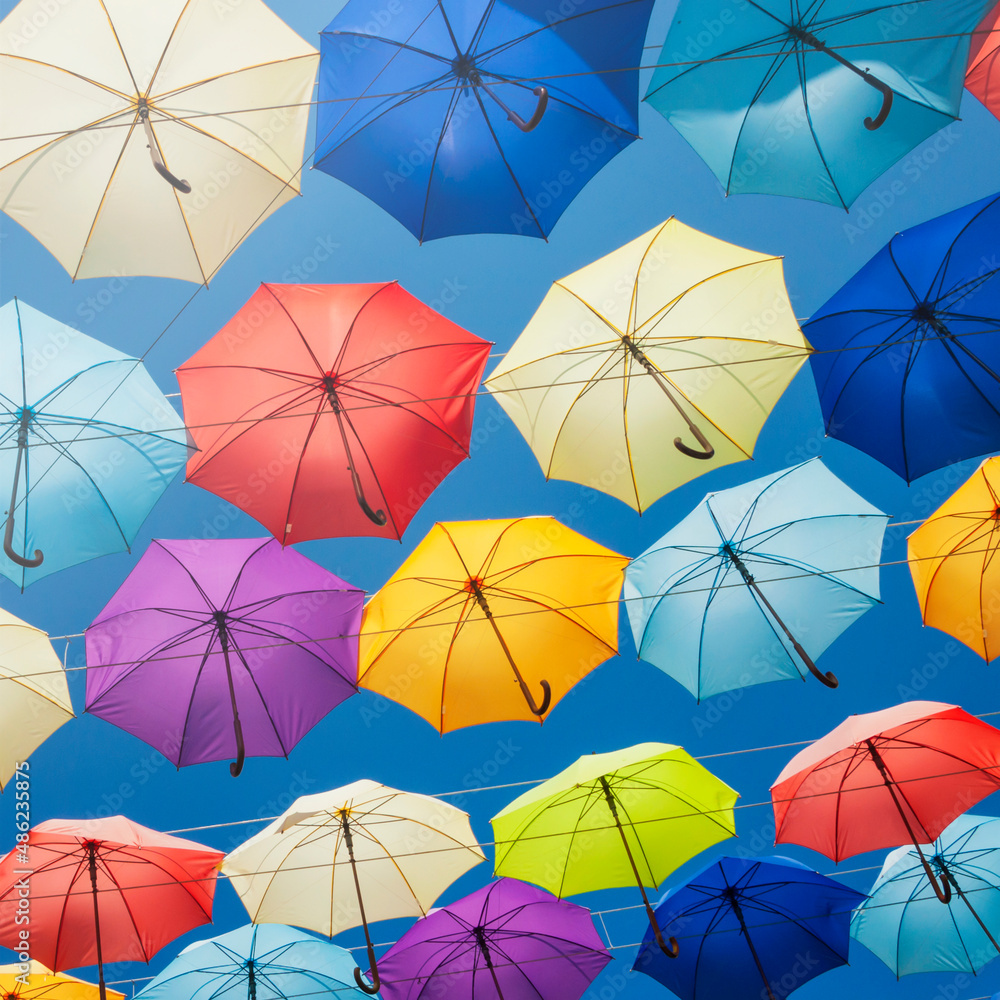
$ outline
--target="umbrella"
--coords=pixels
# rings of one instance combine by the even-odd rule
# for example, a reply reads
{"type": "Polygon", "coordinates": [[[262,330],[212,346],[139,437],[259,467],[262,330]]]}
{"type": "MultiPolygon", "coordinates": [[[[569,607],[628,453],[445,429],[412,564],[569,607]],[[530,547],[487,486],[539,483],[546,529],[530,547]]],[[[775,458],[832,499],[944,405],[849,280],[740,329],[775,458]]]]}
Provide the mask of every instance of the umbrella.
{"type": "Polygon", "coordinates": [[[226,934],[189,945],[135,996],[144,1000],[279,1000],[327,995],[344,1000],[359,1000],[366,995],[354,987],[351,976],[356,964],[350,953],[342,948],[286,926],[270,924],[244,926],[226,934]]]}
{"type": "Polygon", "coordinates": [[[206,283],[242,241],[267,216],[296,195],[318,53],[258,0],[240,0],[221,15],[215,0],[158,0],[153,10],[127,3],[61,4],[53,17],[51,0],[22,0],[0,25],[0,89],[9,96],[0,109],[0,208],[43,243],[74,279],[110,275],[156,275],[206,283]]]}
{"type": "Polygon", "coordinates": [[[286,923],[331,935],[361,924],[365,935],[373,984],[366,983],[359,969],[354,972],[355,983],[367,994],[378,993],[380,979],[368,926],[370,921],[424,915],[439,895],[455,880],[485,858],[473,836],[467,813],[432,797],[399,791],[366,779],[326,792],[300,797],[274,822],[226,856],[222,867],[255,923],[286,923]],[[343,868],[349,866],[350,880],[343,868]]]}
{"type": "Polygon", "coordinates": [[[943,971],[976,973],[1000,951],[1000,820],[966,813],[950,824],[934,844],[922,847],[940,878],[949,884],[953,895],[946,909],[940,906],[929,889],[918,853],[909,846],[890,852],[870,893],[870,899],[856,910],[851,923],[851,935],[886,963],[897,977],[920,972],[943,971]]]}
{"type": "Polygon", "coordinates": [[[783,857],[745,858],[720,857],[685,882],[669,890],[657,905],[655,911],[664,933],[673,933],[685,939],[676,961],[666,961],[654,943],[653,930],[647,930],[632,968],[652,977],[684,1000],[782,998],[814,977],[848,962],[850,910],[866,896],[795,861],[783,857]]]}
{"type": "Polygon", "coordinates": [[[2,695],[0,699],[0,731],[3,735],[3,752],[0,758],[0,789],[16,775],[24,780],[31,768],[27,758],[49,736],[74,716],[65,671],[45,633],[0,608],[0,676],[2,695]]]}
{"type": "Polygon", "coordinates": [[[966,458],[1000,450],[1000,285],[996,235],[1000,222],[1000,196],[989,197],[898,234],[813,315],[805,328],[817,351],[811,360],[828,434],[864,451],[908,481],[966,458]]]}
{"type": "Polygon", "coordinates": [[[828,686],[838,685],[833,673],[821,673],[813,661],[855,620],[879,600],[878,561],[887,517],[851,490],[816,459],[751,482],[706,496],[702,503],[627,567],[624,594],[638,655],[675,678],[698,698],[758,683],[807,676],[803,667],[828,686]]]}
{"type": "Polygon", "coordinates": [[[792,196],[847,207],[873,180],[917,144],[958,117],[971,32],[995,0],[960,0],[949,4],[863,3],[852,0],[795,7],[781,0],[753,0],[735,7],[726,0],[681,0],[644,99],[667,118],[709,166],[728,194],[754,192],[792,196]]]}
{"type": "Polygon", "coordinates": [[[972,38],[969,55],[969,62],[966,73],[965,86],[995,115],[1000,116],[1000,76],[994,81],[998,49],[1000,44],[997,33],[1000,28],[1000,8],[994,7],[984,18],[972,38]]]}
{"type": "Polygon", "coordinates": [[[7,360],[0,371],[0,481],[12,489],[7,510],[0,572],[22,588],[41,577],[100,555],[128,549],[146,516],[187,458],[187,439],[181,420],[139,362],[52,319],[15,299],[0,308],[0,352],[7,360]]]}
{"type": "Polygon", "coordinates": [[[967,481],[912,534],[908,541],[909,567],[921,608],[924,624],[944,631],[958,639],[989,662],[1000,650],[1000,577],[995,556],[1000,525],[1000,458],[987,458],[967,481]]]}
{"type": "Polygon", "coordinates": [[[156,952],[190,928],[210,922],[217,870],[223,854],[196,843],[156,832],[118,815],[106,819],[48,820],[31,828],[26,840],[0,861],[0,944],[18,951],[26,899],[30,922],[30,956],[55,970],[97,963],[101,1000],[105,1000],[104,961],[148,961],[156,952]]]}
{"type": "Polygon", "coordinates": [[[947,903],[952,891],[947,880],[940,884],[919,846],[936,838],[951,821],[1000,786],[1000,732],[954,705],[913,701],[873,713],[855,715],[793,757],[771,787],[777,843],[796,843],[816,850],[837,862],[858,853],[912,842],[926,874],[940,900],[947,903]]]}
{"type": "Polygon", "coordinates": [[[758,434],[777,401],[810,351],[797,325],[785,288],[781,258],[751,251],[703,234],[673,219],[555,283],[522,334],[484,384],[528,441],[546,477],[578,482],[617,497],[640,513],[659,497],[712,468],[751,457],[758,434]]]}
{"type": "Polygon", "coordinates": [[[254,517],[284,544],[322,537],[364,535],[399,538],[420,505],[453,468],[468,455],[476,391],[491,345],[445,319],[394,283],[342,285],[262,285],[230,322],[177,371],[187,421],[199,450],[188,463],[188,480],[225,498],[254,517]]]}
{"type": "Polygon", "coordinates": [[[239,775],[245,756],[286,756],[299,740],[339,703],[356,691],[357,639],[364,593],[272,538],[201,541],[154,540],[135,568],[87,631],[87,711],[143,739],[179,767],[237,755],[229,770],[239,775]]]}
{"type": "Polygon", "coordinates": [[[421,241],[455,234],[493,232],[545,237],[573,198],[609,160],[638,136],[638,73],[653,0],[578,0],[555,7],[550,0],[410,0],[390,17],[375,21],[368,0],[351,0],[322,33],[315,166],[344,181],[384,208],[421,241]]]}
{"type": "Polygon", "coordinates": [[[383,1000],[432,1000],[443,995],[491,1000],[513,1000],[529,996],[538,1000],[577,1000],[611,959],[599,936],[588,909],[556,899],[549,893],[513,879],[499,879],[417,921],[383,956],[380,963],[383,1000]]]}
{"type": "Polygon", "coordinates": [[[646,743],[614,752],[584,756],[558,774],[515,799],[491,820],[496,844],[495,873],[529,880],[561,896],[599,889],[637,885],[661,951],[677,955],[676,940],[667,946],[643,886],[657,886],[668,874],[705,849],[735,834],[734,804],[738,795],[677,745],[646,743]]]}
{"type": "Polygon", "coordinates": [[[618,599],[626,558],[569,529],[550,516],[504,520],[437,523],[397,571],[366,605],[361,629],[359,684],[404,704],[443,733],[466,726],[507,719],[540,720],[580,678],[617,652],[618,599]],[[400,676],[409,677],[410,685],[400,685],[400,676]]]}
{"type": "MultiPolygon", "coordinates": [[[[96,1000],[100,996],[99,987],[65,974],[54,973],[39,962],[30,959],[27,963],[0,966],[0,992],[6,1000],[96,1000]]],[[[106,1000],[125,1000],[125,995],[113,990],[105,989],[106,1000]]]]}

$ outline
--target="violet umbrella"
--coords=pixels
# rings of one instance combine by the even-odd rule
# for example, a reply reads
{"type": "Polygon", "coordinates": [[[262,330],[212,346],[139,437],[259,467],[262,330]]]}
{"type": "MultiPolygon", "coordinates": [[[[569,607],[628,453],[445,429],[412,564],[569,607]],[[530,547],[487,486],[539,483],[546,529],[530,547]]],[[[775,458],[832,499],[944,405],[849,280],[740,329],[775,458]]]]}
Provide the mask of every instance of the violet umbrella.
{"type": "Polygon", "coordinates": [[[364,594],[294,550],[284,548],[274,539],[228,539],[224,540],[154,540],[126,580],[86,632],[87,663],[86,710],[146,741],[179,767],[237,756],[230,769],[233,776],[240,774],[245,756],[284,756],[334,707],[357,690],[357,639],[364,594]]]}
{"type": "Polygon", "coordinates": [[[382,1000],[430,1000],[441,997],[473,997],[477,1000],[518,1000],[524,996],[537,1000],[577,1000],[611,959],[586,908],[560,900],[544,890],[510,878],[503,878],[418,920],[379,961],[382,1000]]]}

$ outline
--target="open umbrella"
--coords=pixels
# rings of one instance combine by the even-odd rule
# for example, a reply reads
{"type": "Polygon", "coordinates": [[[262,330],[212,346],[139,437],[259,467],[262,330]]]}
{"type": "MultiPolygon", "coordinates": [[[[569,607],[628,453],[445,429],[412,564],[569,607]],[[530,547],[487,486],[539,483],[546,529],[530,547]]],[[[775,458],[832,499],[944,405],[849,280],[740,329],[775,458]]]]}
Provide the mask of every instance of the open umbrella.
{"type": "Polygon", "coordinates": [[[780,258],[748,250],[703,234],[673,219],[555,283],[523,332],[485,383],[529,443],[546,477],[578,482],[619,498],[640,513],[659,497],[708,470],[751,457],[761,427],[809,352],[788,299],[780,258]]]}
{"type": "Polygon", "coordinates": [[[851,911],[866,895],[784,857],[743,858],[720,857],[682,884],[669,890],[654,910],[664,933],[677,935],[682,941],[676,961],[667,961],[656,946],[652,929],[647,930],[632,968],[652,977],[684,1000],[778,1000],[820,974],[847,963],[851,911]]]}
{"type": "Polygon", "coordinates": [[[351,0],[322,33],[315,166],[351,185],[387,210],[421,241],[461,233],[496,232],[545,237],[584,184],[638,135],[638,76],[652,0],[577,0],[559,7],[548,0],[411,0],[385,19],[374,20],[368,0],[351,0]]]}
{"type": "Polygon", "coordinates": [[[48,820],[31,828],[26,839],[0,861],[0,944],[18,951],[26,903],[30,919],[30,956],[55,970],[98,964],[100,1000],[106,1000],[103,963],[107,961],[148,961],[160,949],[190,928],[210,922],[217,872],[223,854],[196,843],[151,830],[120,816],[79,821],[48,820]]]}
{"type": "Polygon", "coordinates": [[[187,438],[181,420],[140,363],[14,299],[0,308],[0,353],[6,360],[0,371],[0,483],[12,493],[7,507],[0,572],[21,587],[66,567],[128,548],[148,513],[187,459],[187,438]]]}
{"type": "Polygon", "coordinates": [[[151,7],[118,2],[60,4],[54,17],[50,0],[22,0],[0,25],[0,88],[8,97],[0,107],[0,208],[44,244],[74,279],[108,275],[157,275],[206,283],[241,242],[267,216],[296,195],[318,53],[258,0],[241,0],[220,11],[215,0],[160,0],[151,7]]]}
{"type": "Polygon", "coordinates": [[[87,662],[87,711],[145,740],[179,767],[237,755],[230,772],[238,776],[246,756],[285,756],[332,708],[357,691],[357,636],[364,593],[272,538],[201,541],[154,540],[135,568],[86,632],[87,662]]]}
{"type": "Polygon", "coordinates": [[[135,996],[144,1000],[287,1000],[327,995],[342,1000],[360,1000],[367,995],[354,987],[352,975],[356,965],[351,953],[342,948],[286,926],[274,924],[256,924],[242,927],[225,934],[189,945],[135,996]]]}
{"type": "Polygon", "coordinates": [[[1000,450],[1000,267],[997,259],[1000,196],[991,196],[897,234],[812,316],[804,328],[817,350],[810,360],[829,434],[863,451],[909,481],[963,459],[1000,450]]]}
{"type": "Polygon", "coordinates": [[[987,458],[969,479],[910,535],[908,542],[909,567],[925,625],[940,629],[958,639],[989,662],[1000,653],[1000,563],[995,559],[1000,538],[1000,458],[987,458]]]}
{"type": "Polygon", "coordinates": [[[946,904],[952,895],[948,879],[938,880],[919,845],[933,840],[960,814],[1000,787],[1000,731],[955,706],[934,702],[908,702],[885,710],[852,716],[791,759],[771,787],[777,843],[796,843],[816,850],[837,862],[856,853],[912,843],[937,897],[946,904]]]}
{"type": "Polygon", "coordinates": [[[626,559],[547,516],[516,519],[438,523],[366,606],[361,627],[359,685],[388,696],[410,708],[442,733],[466,726],[507,719],[541,720],[578,680],[617,652],[618,598],[626,559]],[[407,676],[412,683],[399,685],[400,676],[407,676]]]}
{"type": "Polygon", "coordinates": [[[878,562],[887,517],[839,480],[817,459],[706,497],[699,506],[627,567],[624,594],[638,655],[675,678],[699,699],[720,692],[774,680],[807,677],[807,671],[832,688],[838,682],[832,673],[821,673],[813,661],[855,620],[879,600],[878,562]]]}
{"type": "Polygon", "coordinates": [[[222,867],[255,923],[285,923],[318,931],[329,936],[360,924],[365,933],[372,984],[367,983],[358,968],[353,971],[357,986],[370,995],[378,992],[380,979],[368,926],[370,921],[424,915],[447,886],[485,858],[474,838],[466,813],[434,797],[399,791],[366,779],[330,791],[301,797],[274,822],[226,856],[222,867]]]}
{"type": "Polygon", "coordinates": [[[418,920],[380,959],[383,1000],[434,1000],[441,997],[474,997],[478,1000],[516,1000],[526,996],[539,1000],[577,1000],[611,959],[586,908],[557,899],[549,893],[513,879],[500,879],[418,920]]]}
{"type": "Polygon", "coordinates": [[[671,122],[705,161],[728,193],[753,192],[794,196],[846,207],[879,175],[913,147],[958,117],[971,31],[996,0],[961,0],[951,3],[866,3],[850,0],[795,6],[781,0],[754,0],[734,5],[725,0],[680,0],[645,99],[671,122]]]}
{"type": "Polygon", "coordinates": [[[901,847],[888,855],[866,901],[854,912],[850,934],[884,962],[897,977],[914,973],[940,971],[977,973],[1000,952],[1000,819],[966,814],[954,820],[934,843],[922,846],[938,876],[952,889],[952,898],[945,909],[939,905],[927,882],[919,854],[912,847],[901,847]]]}
{"type": "Polygon", "coordinates": [[[599,889],[637,885],[661,951],[677,955],[677,941],[666,942],[643,887],[658,885],[669,873],[706,848],[735,835],[734,803],[738,795],[677,745],[646,743],[614,752],[584,756],[558,774],[517,798],[491,819],[496,845],[495,874],[529,880],[561,896],[599,889]]]}
{"type": "Polygon", "coordinates": [[[284,544],[318,538],[360,534],[398,539],[421,504],[457,464],[468,456],[476,390],[491,346],[433,311],[394,283],[345,285],[262,285],[227,325],[177,371],[187,421],[199,451],[188,461],[187,480],[220,495],[256,518],[284,544]]]}
{"type": "Polygon", "coordinates": [[[60,727],[74,717],[65,671],[45,633],[0,608],[0,731],[3,741],[0,756],[0,790],[16,773],[27,775],[30,766],[26,759],[40,744],[60,727]]]}
{"type": "MultiPolygon", "coordinates": [[[[28,962],[0,967],[0,992],[6,1000],[96,1000],[100,995],[99,987],[65,974],[53,972],[37,961],[29,960],[28,962]]],[[[106,1000],[125,1000],[125,994],[105,988],[106,1000]]]]}
{"type": "Polygon", "coordinates": [[[1000,68],[997,64],[997,58],[1000,51],[1000,7],[994,7],[984,18],[973,35],[970,47],[969,58],[965,81],[966,88],[972,93],[995,115],[1000,117],[1000,68]]]}

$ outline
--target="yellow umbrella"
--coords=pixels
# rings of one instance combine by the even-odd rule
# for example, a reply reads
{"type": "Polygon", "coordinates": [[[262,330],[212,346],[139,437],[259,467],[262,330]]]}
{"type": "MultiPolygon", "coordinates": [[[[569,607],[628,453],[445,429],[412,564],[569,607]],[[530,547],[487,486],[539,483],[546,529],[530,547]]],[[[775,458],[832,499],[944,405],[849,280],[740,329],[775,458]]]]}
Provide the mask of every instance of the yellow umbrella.
{"type": "Polygon", "coordinates": [[[438,523],[366,607],[361,627],[359,684],[404,704],[443,733],[465,726],[508,719],[539,719],[584,675],[617,652],[618,599],[627,558],[589,540],[550,517],[526,517],[521,519],[438,523]]]}
{"type": "Polygon", "coordinates": [[[1000,544],[1000,456],[984,461],[973,475],[910,536],[908,543],[909,565],[925,624],[948,633],[978,653],[988,662],[1000,653],[1000,563],[996,558],[1000,544]]]}
{"type": "MultiPolygon", "coordinates": [[[[98,1000],[99,987],[62,973],[54,973],[39,962],[31,960],[22,964],[0,966],[0,994],[7,1000],[98,1000]]],[[[124,993],[106,989],[107,1000],[124,1000],[124,993]]]]}
{"type": "Polygon", "coordinates": [[[763,423],[811,350],[797,324],[787,295],[780,257],[754,252],[708,236],[673,219],[554,284],[531,321],[485,384],[527,440],[547,477],[578,482],[617,497],[640,512],[660,497],[710,469],[750,457],[763,423]]]}

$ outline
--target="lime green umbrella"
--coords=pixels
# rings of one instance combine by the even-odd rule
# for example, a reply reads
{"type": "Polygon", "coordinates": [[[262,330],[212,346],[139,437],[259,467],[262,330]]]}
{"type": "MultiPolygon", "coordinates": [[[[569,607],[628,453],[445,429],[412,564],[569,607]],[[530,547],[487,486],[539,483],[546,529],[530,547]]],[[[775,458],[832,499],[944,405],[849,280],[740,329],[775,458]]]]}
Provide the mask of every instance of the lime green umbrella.
{"type": "Polygon", "coordinates": [[[676,955],[676,940],[668,948],[661,935],[644,887],[656,887],[668,875],[699,852],[735,834],[734,805],[738,795],[680,747],[661,743],[645,743],[618,751],[584,756],[555,776],[514,800],[492,819],[496,852],[495,873],[538,884],[559,896],[637,883],[658,942],[665,952],[676,955]]]}

